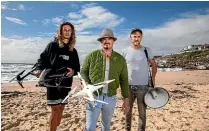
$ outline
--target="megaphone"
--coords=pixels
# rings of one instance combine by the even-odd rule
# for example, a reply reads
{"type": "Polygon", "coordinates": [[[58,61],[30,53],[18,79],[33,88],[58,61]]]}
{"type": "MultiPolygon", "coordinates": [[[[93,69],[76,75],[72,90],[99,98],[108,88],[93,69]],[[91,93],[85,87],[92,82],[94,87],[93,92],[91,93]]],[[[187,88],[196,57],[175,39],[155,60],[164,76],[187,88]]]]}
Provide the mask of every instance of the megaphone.
{"type": "Polygon", "coordinates": [[[147,61],[148,65],[149,75],[149,80],[150,80],[148,84],[149,85],[150,85],[148,92],[145,94],[144,99],[145,104],[151,108],[160,108],[164,106],[168,103],[169,99],[169,93],[164,88],[156,87],[155,87],[153,82],[152,75],[150,68],[149,62],[148,53],[146,49],[146,47],[144,51],[148,62],[147,61]]]}
{"type": "Polygon", "coordinates": [[[145,94],[144,99],[145,104],[149,107],[152,108],[160,108],[164,106],[168,103],[169,99],[169,94],[167,90],[163,88],[157,87],[151,88],[153,87],[149,88],[149,91],[145,94]]]}

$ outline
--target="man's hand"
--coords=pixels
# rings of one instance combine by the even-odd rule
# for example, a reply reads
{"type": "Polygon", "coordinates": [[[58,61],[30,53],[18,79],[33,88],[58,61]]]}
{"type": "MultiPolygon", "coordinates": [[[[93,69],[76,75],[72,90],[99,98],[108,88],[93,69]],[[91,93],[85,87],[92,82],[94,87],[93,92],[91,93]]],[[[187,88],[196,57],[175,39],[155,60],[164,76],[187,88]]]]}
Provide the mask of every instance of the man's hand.
{"type": "Polygon", "coordinates": [[[129,99],[127,98],[125,98],[122,106],[122,111],[123,111],[125,115],[129,112],[130,108],[129,103],[129,99]]]}
{"type": "Polygon", "coordinates": [[[152,76],[152,80],[154,85],[155,85],[155,76],[152,76]]]}
{"type": "Polygon", "coordinates": [[[70,77],[72,77],[74,72],[73,72],[72,68],[67,68],[68,70],[67,76],[70,77]]]}
{"type": "Polygon", "coordinates": [[[39,70],[35,71],[33,73],[38,79],[40,77],[41,71],[39,70]]]}

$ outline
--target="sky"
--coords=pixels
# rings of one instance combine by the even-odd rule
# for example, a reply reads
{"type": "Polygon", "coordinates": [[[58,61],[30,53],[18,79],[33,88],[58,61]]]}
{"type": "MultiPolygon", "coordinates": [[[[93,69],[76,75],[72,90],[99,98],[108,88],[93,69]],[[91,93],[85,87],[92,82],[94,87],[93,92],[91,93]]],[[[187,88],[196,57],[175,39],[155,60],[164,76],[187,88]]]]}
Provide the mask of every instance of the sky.
{"type": "Polygon", "coordinates": [[[142,45],[150,48],[154,55],[164,55],[173,53],[177,53],[183,48],[188,45],[193,45],[209,43],[209,2],[183,2],[179,1],[173,2],[168,2],[164,1],[160,2],[148,2],[136,1],[132,2],[120,1],[102,1],[92,2],[88,1],[84,2],[80,1],[64,1],[60,2],[52,1],[40,1],[36,2],[18,1],[8,2],[1,2],[1,63],[35,63],[46,46],[53,38],[60,23],[64,21],[68,21],[75,25],[77,40],[75,48],[77,49],[81,64],[90,51],[102,48],[101,45],[97,40],[104,28],[109,28],[113,30],[114,34],[118,39],[114,45],[114,50],[120,53],[124,49],[128,47],[131,43],[129,35],[132,28],[138,28],[142,29],[143,33],[142,45]]]}

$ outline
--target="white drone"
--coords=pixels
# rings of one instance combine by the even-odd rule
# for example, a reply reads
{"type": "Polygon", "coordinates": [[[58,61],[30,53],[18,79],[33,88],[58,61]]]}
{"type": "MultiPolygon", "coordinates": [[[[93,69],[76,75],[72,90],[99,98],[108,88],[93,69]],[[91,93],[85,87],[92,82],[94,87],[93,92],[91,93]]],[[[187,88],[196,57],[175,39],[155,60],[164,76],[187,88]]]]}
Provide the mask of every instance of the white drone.
{"type": "Polygon", "coordinates": [[[103,87],[107,84],[112,82],[116,79],[106,81],[92,85],[88,84],[86,84],[85,80],[84,80],[79,72],[78,71],[78,76],[80,79],[84,87],[82,90],[75,94],[76,88],[78,87],[73,88],[72,92],[71,90],[70,92],[62,102],[64,102],[70,95],[73,99],[73,97],[82,97],[90,101],[91,102],[99,102],[104,104],[108,104],[107,102],[101,101],[97,99],[94,98],[93,93],[95,91],[99,92],[98,91],[98,89],[102,88],[103,87]]]}

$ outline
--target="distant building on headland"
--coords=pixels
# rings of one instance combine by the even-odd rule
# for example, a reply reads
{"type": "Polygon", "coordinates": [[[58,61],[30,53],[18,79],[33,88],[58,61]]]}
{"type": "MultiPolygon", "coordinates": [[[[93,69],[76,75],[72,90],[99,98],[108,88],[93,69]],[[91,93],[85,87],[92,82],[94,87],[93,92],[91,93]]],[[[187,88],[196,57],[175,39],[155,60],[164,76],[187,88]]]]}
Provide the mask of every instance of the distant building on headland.
{"type": "Polygon", "coordinates": [[[203,50],[208,50],[209,48],[209,42],[207,45],[206,43],[202,45],[190,45],[183,48],[180,52],[181,53],[194,51],[203,50]]]}
{"type": "Polygon", "coordinates": [[[191,45],[187,46],[180,50],[180,52],[172,53],[168,54],[158,55],[154,56],[155,59],[162,58],[160,57],[166,56],[178,54],[181,54],[187,52],[191,52],[205,50],[209,50],[209,43],[206,43],[202,45],[191,45]]]}

